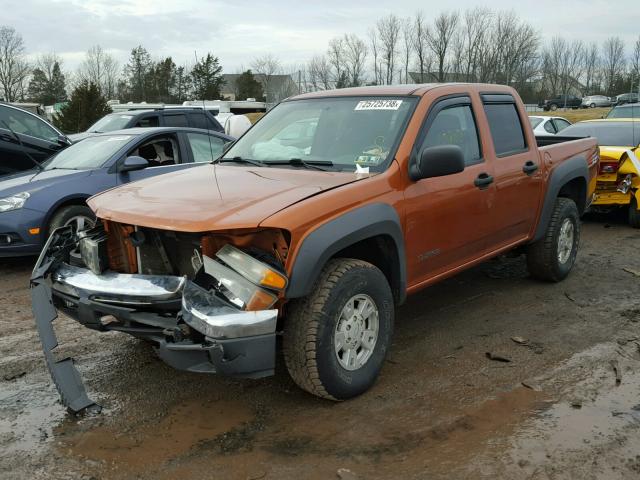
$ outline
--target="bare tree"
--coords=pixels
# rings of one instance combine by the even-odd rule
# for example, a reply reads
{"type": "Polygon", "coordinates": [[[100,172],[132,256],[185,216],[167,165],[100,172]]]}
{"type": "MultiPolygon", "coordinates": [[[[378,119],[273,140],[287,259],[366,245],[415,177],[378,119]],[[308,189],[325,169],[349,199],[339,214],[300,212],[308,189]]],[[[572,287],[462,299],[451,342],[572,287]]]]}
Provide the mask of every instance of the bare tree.
{"type": "Polygon", "coordinates": [[[381,59],[381,55],[380,38],[379,40],[377,29],[372,27],[370,28],[368,33],[371,47],[371,52],[373,57],[374,77],[374,83],[378,85],[383,83],[382,67],[380,57],[381,59]]]}
{"type": "Polygon", "coordinates": [[[99,86],[103,95],[107,98],[114,98],[116,91],[119,74],[119,65],[116,59],[105,51],[100,45],[93,45],[87,52],[84,60],[81,64],[78,70],[77,75],[78,80],[82,81],[86,80],[99,86]]]}
{"type": "Polygon", "coordinates": [[[462,71],[468,79],[472,79],[477,80],[480,59],[482,54],[482,50],[486,45],[486,40],[489,34],[493,14],[488,8],[482,7],[478,7],[465,11],[463,15],[463,26],[461,35],[463,39],[464,48],[462,56],[462,71]]]}
{"type": "Polygon", "coordinates": [[[9,102],[15,101],[23,97],[26,89],[26,81],[30,72],[30,66],[24,57],[25,48],[23,38],[14,28],[7,26],[0,26],[0,87],[2,90],[4,99],[9,102]]]}
{"type": "Polygon", "coordinates": [[[610,94],[614,94],[613,89],[617,76],[621,74],[623,70],[625,61],[624,58],[624,45],[622,41],[619,37],[610,37],[603,43],[603,65],[605,80],[605,89],[610,94]]]}
{"type": "Polygon", "coordinates": [[[361,86],[364,82],[366,60],[368,53],[366,43],[355,34],[345,34],[343,39],[344,57],[344,64],[349,80],[349,86],[361,86]]]}
{"type": "Polygon", "coordinates": [[[420,75],[420,83],[425,82],[425,79],[431,64],[431,59],[428,47],[428,27],[423,12],[419,12],[414,16],[413,29],[413,48],[416,55],[417,65],[418,71],[420,75]]]}
{"type": "Polygon", "coordinates": [[[447,62],[447,55],[449,52],[449,48],[454,37],[459,21],[459,16],[457,12],[443,12],[435,18],[433,27],[429,30],[429,34],[427,38],[428,45],[434,55],[438,68],[437,82],[445,82],[448,67],[447,62]]]}
{"type": "Polygon", "coordinates": [[[600,59],[598,46],[595,42],[585,48],[583,59],[583,63],[584,81],[587,95],[596,93],[596,86],[599,91],[599,86],[597,81],[598,73],[600,70],[600,59]]]}
{"type": "Polygon", "coordinates": [[[396,65],[396,58],[398,46],[398,41],[401,28],[401,23],[399,18],[392,13],[377,21],[377,32],[380,40],[381,48],[381,55],[385,70],[384,80],[386,84],[393,84],[394,76],[396,65]]]}
{"type": "Polygon", "coordinates": [[[404,83],[409,84],[409,70],[415,35],[414,26],[410,18],[402,19],[402,36],[403,44],[402,42],[403,63],[404,83]]]}
{"type": "Polygon", "coordinates": [[[631,91],[633,91],[635,85],[637,85],[638,91],[640,94],[640,35],[634,44],[634,48],[631,56],[631,60],[632,80],[631,91]]]}
{"type": "Polygon", "coordinates": [[[276,92],[274,92],[273,77],[281,72],[281,63],[278,58],[271,54],[267,54],[256,58],[252,61],[251,66],[254,72],[261,75],[263,89],[267,102],[276,100],[276,92]]]}
{"type": "Polygon", "coordinates": [[[309,81],[314,91],[331,89],[332,81],[331,83],[332,73],[331,66],[325,55],[317,55],[312,58],[307,67],[309,81]]]}
{"type": "Polygon", "coordinates": [[[347,82],[345,68],[345,52],[344,41],[342,37],[337,37],[330,40],[327,53],[327,57],[333,71],[334,82],[337,88],[342,88],[347,86],[347,82]]]}

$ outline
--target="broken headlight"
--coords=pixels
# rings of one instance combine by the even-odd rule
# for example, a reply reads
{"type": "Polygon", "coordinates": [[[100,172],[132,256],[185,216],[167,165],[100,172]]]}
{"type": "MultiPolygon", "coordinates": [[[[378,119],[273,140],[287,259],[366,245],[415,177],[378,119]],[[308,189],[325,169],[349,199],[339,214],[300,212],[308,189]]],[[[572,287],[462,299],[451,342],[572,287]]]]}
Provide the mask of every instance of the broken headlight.
{"type": "Polygon", "coordinates": [[[203,264],[204,272],[212,277],[218,282],[217,289],[233,304],[243,310],[262,310],[270,308],[277,300],[276,295],[261,288],[237,272],[215,260],[203,255],[203,264]]]}
{"type": "Polygon", "coordinates": [[[78,232],[78,246],[81,258],[86,267],[90,269],[96,275],[102,274],[107,268],[109,264],[107,245],[107,235],[100,225],[89,230],[78,232]]]}
{"type": "Polygon", "coordinates": [[[227,244],[219,250],[216,254],[224,263],[256,285],[280,291],[284,290],[287,284],[287,280],[286,276],[272,267],[258,260],[246,253],[229,244],[227,244]]]}

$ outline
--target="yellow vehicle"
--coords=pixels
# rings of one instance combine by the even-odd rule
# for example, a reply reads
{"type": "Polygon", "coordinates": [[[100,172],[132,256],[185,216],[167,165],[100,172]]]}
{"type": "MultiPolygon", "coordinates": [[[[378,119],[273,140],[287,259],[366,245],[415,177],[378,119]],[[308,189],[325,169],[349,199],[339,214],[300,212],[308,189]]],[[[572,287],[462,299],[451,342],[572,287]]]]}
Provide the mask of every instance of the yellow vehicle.
{"type": "Polygon", "coordinates": [[[628,217],[630,225],[635,228],[640,228],[640,119],[631,119],[611,118],[613,119],[590,120],[577,123],[567,128],[562,132],[563,136],[581,137],[592,136],[597,138],[600,149],[600,168],[596,186],[595,197],[591,205],[593,209],[607,210],[619,207],[628,208],[628,217]]]}

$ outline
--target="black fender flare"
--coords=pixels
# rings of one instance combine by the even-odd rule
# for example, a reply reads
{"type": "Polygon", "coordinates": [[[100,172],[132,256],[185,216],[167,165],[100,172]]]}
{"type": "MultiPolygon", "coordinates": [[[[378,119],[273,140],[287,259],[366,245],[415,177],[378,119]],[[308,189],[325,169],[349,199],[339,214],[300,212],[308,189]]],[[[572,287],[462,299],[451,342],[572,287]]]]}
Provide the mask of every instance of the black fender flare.
{"type": "Polygon", "coordinates": [[[298,298],[306,296],[311,292],[318,277],[325,264],[338,252],[360,241],[380,235],[385,235],[391,238],[395,245],[397,260],[392,267],[393,275],[397,276],[398,304],[402,304],[406,296],[406,289],[407,281],[405,247],[403,231],[397,211],[391,205],[383,203],[372,203],[347,212],[323,224],[314,230],[303,240],[293,265],[291,276],[285,298],[298,298]]]}
{"type": "MultiPolygon", "coordinates": [[[[538,225],[534,236],[533,241],[537,241],[543,237],[545,233],[551,217],[555,203],[563,186],[569,182],[577,178],[582,178],[585,182],[587,194],[588,196],[589,172],[586,156],[578,155],[561,163],[552,173],[548,181],[548,185],[538,225]]],[[[586,197],[584,205],[588,204],[586,197]]]]}

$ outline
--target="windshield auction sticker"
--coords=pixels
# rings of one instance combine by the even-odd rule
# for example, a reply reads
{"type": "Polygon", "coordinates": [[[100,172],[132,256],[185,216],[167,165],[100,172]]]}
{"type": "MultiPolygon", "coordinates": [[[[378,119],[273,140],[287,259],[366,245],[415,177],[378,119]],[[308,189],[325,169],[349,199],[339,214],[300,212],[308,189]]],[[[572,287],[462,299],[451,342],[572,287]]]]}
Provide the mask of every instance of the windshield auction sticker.
{"type": "Polygon", "coordinates": [[[354,110],[356,111],[367,110],[398,110],[403,102],[402,100],[365,100],[358,102],[354,110]]]}

